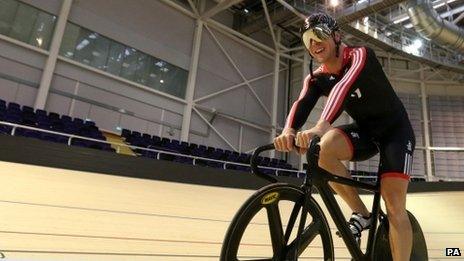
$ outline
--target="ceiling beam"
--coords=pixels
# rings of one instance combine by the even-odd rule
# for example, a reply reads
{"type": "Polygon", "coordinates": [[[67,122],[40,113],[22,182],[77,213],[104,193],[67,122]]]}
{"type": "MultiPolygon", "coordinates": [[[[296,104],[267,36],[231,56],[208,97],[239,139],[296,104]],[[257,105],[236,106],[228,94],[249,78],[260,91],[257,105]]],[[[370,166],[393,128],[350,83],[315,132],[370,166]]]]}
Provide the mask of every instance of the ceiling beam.
{"type": "Polygon", "coordinates": [[[223,0],[216,5],[203,13],[201,17],[203,19],[201,20],[206,20],[211,17],[222,11],[227,9],[233,5],[237,4],[243,1],[244,0],[223,0]]]}

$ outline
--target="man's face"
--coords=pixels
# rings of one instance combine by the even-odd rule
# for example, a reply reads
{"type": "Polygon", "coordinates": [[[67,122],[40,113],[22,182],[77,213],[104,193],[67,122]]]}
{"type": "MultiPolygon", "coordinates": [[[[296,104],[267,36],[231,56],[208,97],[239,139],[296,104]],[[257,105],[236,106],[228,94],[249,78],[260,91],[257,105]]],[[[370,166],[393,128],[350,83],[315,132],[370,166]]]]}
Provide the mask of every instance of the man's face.
{"type": "Polygon", "coordinates": [[[316,61],[320,63],[323,63],[334,57],[335,57],[336,47],[335,43],[332,37],[322,41],[318,41],[311,39],[310,42],[309,51],[316,61]]]}
{"type": "Polygon", "coordinates": [[[302,36],[304,44],[314,59],[320,63],[323,63],[332,58],[336,56],[336,46],[333,35],[338,40],[340,36],[338,32],[333,33],[325,26],[321,25],[311,29],[307,30],[302,36]]]}

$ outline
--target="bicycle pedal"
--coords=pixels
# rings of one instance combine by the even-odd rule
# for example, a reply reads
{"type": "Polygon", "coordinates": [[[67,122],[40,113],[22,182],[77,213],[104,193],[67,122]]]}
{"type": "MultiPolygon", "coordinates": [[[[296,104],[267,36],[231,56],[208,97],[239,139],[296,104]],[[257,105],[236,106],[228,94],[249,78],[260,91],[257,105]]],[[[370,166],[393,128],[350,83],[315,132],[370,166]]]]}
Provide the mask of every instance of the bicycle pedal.
{"type": "Polygon", "coordinates": [[[342,236],[340,232],[338,231],[336,231],[336,235],[341,238],[342,238],[342,236]]]}

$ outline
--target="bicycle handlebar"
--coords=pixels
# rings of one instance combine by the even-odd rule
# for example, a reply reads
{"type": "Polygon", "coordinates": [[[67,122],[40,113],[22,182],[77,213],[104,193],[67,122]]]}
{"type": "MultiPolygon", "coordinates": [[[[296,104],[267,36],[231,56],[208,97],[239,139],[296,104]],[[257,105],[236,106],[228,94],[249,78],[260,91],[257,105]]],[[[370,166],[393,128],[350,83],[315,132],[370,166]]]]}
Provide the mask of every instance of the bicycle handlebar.
{"type": "Polygon", "coordinates": [[[262,178],[273,183],[277,182],[278,181],[274,178],[263,173],[259,170],[257,160],[259,156],[262,152],[270,150],[274,150],[275,148],[274,144],[269,144],[257,148],[254,152],[251,158],[251,163],[250,165],[253,173],[262,178]]]}
{"type": "MultiPolygon", "coordinates": [[[[257,160],[260,154],[265,151],[274,150],[275,148],[274,144],[272,143],[257,148],[252,155],[250,165],[253,173],[262,178],[272,183],[278,182],[276,181],[278,180],[268,175],[263,173],[259,170],[257,160]]],[[[317,164],[319,155],[320,147],[318,144],[320,141],[320,137],[314,136],[310,143],[310,145],[306,155],[308,164],[317,164]]],[[[299,148],[296,145],[294,146],[299,148]]]]}

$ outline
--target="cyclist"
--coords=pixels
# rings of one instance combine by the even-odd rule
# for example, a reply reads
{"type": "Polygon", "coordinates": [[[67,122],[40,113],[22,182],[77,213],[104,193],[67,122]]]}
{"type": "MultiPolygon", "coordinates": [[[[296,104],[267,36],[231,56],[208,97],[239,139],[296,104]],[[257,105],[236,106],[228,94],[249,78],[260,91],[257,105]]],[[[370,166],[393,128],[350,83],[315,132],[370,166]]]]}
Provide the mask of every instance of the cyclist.
{"type": "MultiPolygon", "coordinates": [[[[336,20],[325,13],[315,13],[305,19],[302,29],[302,40],[311,57],[310,73],[305,79],[299,98],[294,103],[287,117],[283,133],[274,139],[274,145],[278,151],[291,151],[295,149],[294,140],[299,148],[299,153],[305,153],[311,139],[315,135],[321,136],[319,160],[320,167],[336,175],[350,177],[350,173],[341,162],[346,160],[355,161],[365,160],[380,152],[379,177],[381,181],[381,195],[385,202],[389,221],[391,249],[394,261],[409,260],[412,246],[412,229],[406,210],[406,196],[412,164],[412,158],[415,145],[415,136],[405,108],[395,93],[372,49],[364,46],[355,47],[344,45],[336,20]],[[314,127],[297,132],[303,125],[320,96],[328,97],[320,119],[314,127]],[[353,118],[354,123],[333,128],[332,124],[344,110],[353,118]],[[312,69],[312,59],[314,59],[321,64],[313,73],[312,69]]],[[[368,228],[371,223],[370,214],[355,188],[339,184],[330,183],[331,187],[345,200],[353,212],[349,221],[351,230],[358,241],[362,230],[368,228]]]]}

